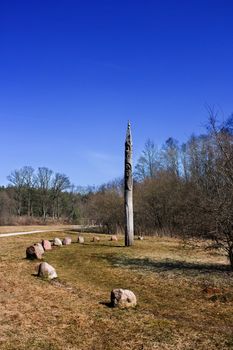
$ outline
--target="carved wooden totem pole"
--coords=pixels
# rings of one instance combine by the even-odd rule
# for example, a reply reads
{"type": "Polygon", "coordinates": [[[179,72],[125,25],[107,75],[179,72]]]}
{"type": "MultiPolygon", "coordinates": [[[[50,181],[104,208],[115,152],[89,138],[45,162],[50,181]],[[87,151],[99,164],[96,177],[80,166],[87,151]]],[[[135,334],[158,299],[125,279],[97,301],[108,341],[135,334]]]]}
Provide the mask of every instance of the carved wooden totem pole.
{"type": "Polygon", "coordinates": [[[134,232],[133,209],[133,188],[132,165],[132,140],[130,123],[128,123],[126,138],[125,145],[125,163],[124,186],[124,193],[125,199],[124,197],[125,211],[125,246],[129,246],[133,245],[134,237],[134,232]]]}

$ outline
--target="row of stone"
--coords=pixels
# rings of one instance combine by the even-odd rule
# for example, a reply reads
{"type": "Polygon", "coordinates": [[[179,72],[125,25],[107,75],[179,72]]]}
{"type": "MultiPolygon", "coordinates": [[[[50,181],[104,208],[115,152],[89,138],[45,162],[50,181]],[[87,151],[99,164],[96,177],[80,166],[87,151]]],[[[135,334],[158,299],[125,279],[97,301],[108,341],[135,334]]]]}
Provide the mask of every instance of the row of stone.
{"type": "MultiPolygon", "coordinates": [[[[26,248],[26,255],[27,259],[32,259],[30,260],[37,259],[42,259],[42,254],[43,256],[44,252],[52,249],[52,246],[59,246],[68,245],[72,243],[72,239],[70,237],[66,237],[62,240],[56,237],[52,241],[46,240],[42,240],[42,242],[40,243],[36,243],[26,248]]],[[[84,237],[82,236],[78,236],[77,241],[78,243],[83,244],[84,242],[84,237]]],[[[101,239],[97,236],[92,237],[92,242],[99,242],[100,240],[101,239]]],[[[112,235],[110,239],[112,241],[118,241],[118,239],[116,235],[112,235]]]]}
{"type": "Polygon", "coordinates": [[[67,237],[62,240],[61,240],[58,238],[53,238],[55,239],[51,241],[47,240],[42,240],[42,242],[40,243],[36,243],[26,248],[26,255],[27,259],[32,259],[30,260],[37,259],[42,259],[42,255],[43,255],[45,251],[48,251],[52,249],[52,246],[58,246],[67,245],[71,244],[72,240],[70,237],[67,237]]]}
{"type": "MultiPolygon", "coordinates": [[[[137,304],[137,300],[135,295],[132,291],[125,289],[114,289],[111,291],[110,302],[110,306],[114,307],[125,308],[135,307],[137,304]]],[[[37,268],[38,270],[38,276],[42,278],[44,278],[50,280],[54,279],[58,277],[56,271],[53,266],[52,266],[45,262],[41,262],[37,268]]]]}
{"type": "MultiPolygon", "coordinates": [[[[110,306],[115,307],[124,308],[128,308],[135,307],[137,304],[137,300],[135,295],[132,291],[125,289],[112,289],[110,297],[111,301],[110,302],[110,306]]],[[[44,278],[50,280],[54,279],[58,277],[56,271],[53,266],[52,266],[45,262],[43,262],[39,264],[38,269],[38,276],[42,278],[44,278]]]]}
{"type": "MultiPolygon", "coordinates": [[[[42,243],[37,243],[27,248],[26,253],[28,258],[33,259],[38,258],[36,259],[41,259],[43,255],[46,250],[51,250],[52,246],[56,246],[69,245],[72,241],[70,237],[65,237],[62,241],[58,238],[55,238],[52,242],[48,240],[43,240],[42,243]]],[[[132,291],[125,289],[112,289],[110,299],[111,299],[110,304],[113,307],[126,308],[135,307],[137,304],[137,300],[135,295],[132,291]]],[[[48,280],[52,280],[58,277],[57,273],[54,267],[46,262],[41,262],[37,267],[37,276],[48,280]]],[[[84,243],[84,239],[82,236],[78,236],[78,243],[84,243]]],[[[99,237],[95,236],[92,241],[99,241],[99,237]]],[[[115,240],[113,235],[110,240],[115,240]]]]}
{"type": "MultiPolygon", "coordinates": [[[[52,241],[46,240],[44,240],[40,243],[36,243],[30,246],[26,249],[26,257],[29,259],[42,259],[42,256],[46,250],[51,250],[53,245],[54,246],[58,246],[67,245],[71,244],[72,240],[70,237],[67,237],[62,240],[56,237],[52,241]]],[[[77,241],[78,243],[83,244],[84,242],[84,237],[80,236],[78,236],[77,241]]],[[[100,238],[97,236],[92,237],[92,242],[99,242],[100,238]]],[[[112,235],[110,239],[112,241],[118,241],[118,237],[116,235],[112,235]]],[[[143,240],[143,236],[139,236],[138,238],[139,240],[143,240]]]]}

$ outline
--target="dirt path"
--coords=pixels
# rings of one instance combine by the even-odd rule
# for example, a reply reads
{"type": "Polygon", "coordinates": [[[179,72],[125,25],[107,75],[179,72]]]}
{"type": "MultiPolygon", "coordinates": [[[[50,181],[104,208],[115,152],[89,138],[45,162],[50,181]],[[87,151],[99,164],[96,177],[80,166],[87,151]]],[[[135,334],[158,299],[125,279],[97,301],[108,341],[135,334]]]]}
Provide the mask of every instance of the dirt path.
{"type": "Polygon", "coordinates": [[[75,225],[75,226],[64,228],[65,227],[61,228],[54,229],[54,228],[43,230],[36,230],[24,232],[25,231],[21,232],[7,233],[2,233],[0,234],[0,238],[4,237],[8,237],[20,235],[26,235],[35,233],[50,232],[63,231],[67,229],[74,229],[81,228],[81,226],[79,225],[75,225]]]}

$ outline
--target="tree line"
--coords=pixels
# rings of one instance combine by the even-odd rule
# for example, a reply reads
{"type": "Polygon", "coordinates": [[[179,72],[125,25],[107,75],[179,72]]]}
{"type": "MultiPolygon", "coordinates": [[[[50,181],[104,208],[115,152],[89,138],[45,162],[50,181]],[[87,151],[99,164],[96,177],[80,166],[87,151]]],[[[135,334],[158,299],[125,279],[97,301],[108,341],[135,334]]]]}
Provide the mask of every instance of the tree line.
{"type": "Polygon", "coordinates": [[[44,223],[51,221],[71,222],[77,220],[80,215],[79,210],[79,203],[81,200],[81,196],[76,194],[74,197],[74,186],[71,185],[69,178],[65,174],[55,173],[50,169],[46,167],[39,167],[36,171],[30,166],[25,166],[20,169],[12,171],[8,178],[9,186],[0,188],[0,225],[23,223],[21,224],[44,223]]]}
{"type": "MultiPolygon", "coordinates": [[[[171,137],[160,147],[156,146],[153,140],[147,140],[141,155],[136,163],[134,171],[134,207],[135,233],[141,235],[178,235],[184,237],[198,237],[212,239],[226,251],[233,267],[233,115],[222,123],[217,123],[217,116],[211,111],[206,131],[200,135],[191,135],[187,141],[180,145],[178,141],[171,137]]],[[[123,187],[123,179],[117,179],[96,188],[75,188],[66,175],[54,172],[46,167],[42,167],[35,170],[31,167],[27,166],[13,172],[8,176],[9,186],[0,188],[0,224],[9,224],[23,220],[27,223],[38,221],[42,223],[53,221],[76,223],[90,222],[99,226],[100,230],[109,233],[124,232],[123,187]]]]}
{"type": "MultiPolygon", "coordinates": [[[[218,123],[216,114],[210,110],[210,117],[206,128],[206,132],[200,135],[191,135],[187,141],[181,145],[173,138],[169,138],[161,147],[157,147],[153,140],[147,140],[141,155],[136,164],[134,172],[134,209],[135,233],[141,235],[163,235],[204,238],[214,240],[216,244],[227,252],[232,267],[233,269],[233,116],[229,117],[224,123],[218,123]]],[[[108,232],[124,231],[123,202],[123,185],[122,180],[116,180],[99,188],[97,192],[90,194],[87,208],[88,214],[108,232]]]]}

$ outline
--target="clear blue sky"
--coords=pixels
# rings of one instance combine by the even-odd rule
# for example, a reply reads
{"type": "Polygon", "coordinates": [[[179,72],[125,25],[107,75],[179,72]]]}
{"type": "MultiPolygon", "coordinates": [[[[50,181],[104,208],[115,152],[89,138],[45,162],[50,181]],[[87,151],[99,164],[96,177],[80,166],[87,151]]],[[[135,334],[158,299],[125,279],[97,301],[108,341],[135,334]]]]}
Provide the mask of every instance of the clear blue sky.
{"type": "Polygon", "coordinates": [[[198,133],[202,131],[207,118],[205,104],[218,106],[227,117],[233,110],[233,2],[221,0],[149,1],[107,0],[91,1],[47,0],[13,1],[1,0],[0,5],[0,184],[7,184],[6,177],[11,171],[24,165],[45,166],[68,175],[75,185],[99,184],[122,175],[125,131],[128,119],[132,122],[135,162],[148,136],[160,145],[171,135],[182,142],[193,132],[198,133]]]}

